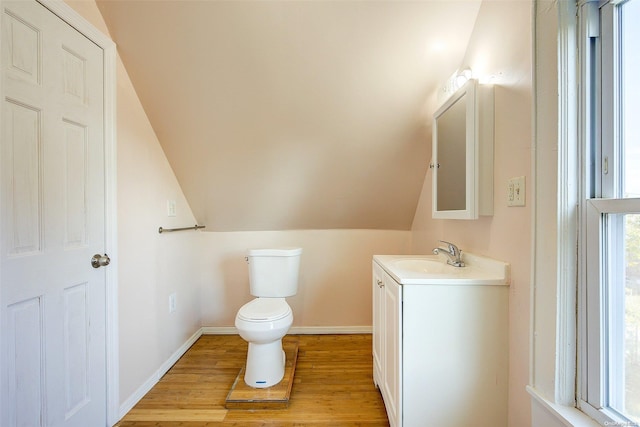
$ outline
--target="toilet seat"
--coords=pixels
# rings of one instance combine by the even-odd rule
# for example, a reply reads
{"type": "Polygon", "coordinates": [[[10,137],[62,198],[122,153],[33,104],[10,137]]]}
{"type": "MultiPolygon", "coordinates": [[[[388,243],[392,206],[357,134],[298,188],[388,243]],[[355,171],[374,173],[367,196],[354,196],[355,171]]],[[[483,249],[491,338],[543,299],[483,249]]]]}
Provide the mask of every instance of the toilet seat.
{"type": "Polygon", "coordinates": [[[284,298],[256,298],[241,307],[237,314],[237,318],[245,321],[254,322],[270,322],[282,319],[292,314],[292,310],[284,298]]]}

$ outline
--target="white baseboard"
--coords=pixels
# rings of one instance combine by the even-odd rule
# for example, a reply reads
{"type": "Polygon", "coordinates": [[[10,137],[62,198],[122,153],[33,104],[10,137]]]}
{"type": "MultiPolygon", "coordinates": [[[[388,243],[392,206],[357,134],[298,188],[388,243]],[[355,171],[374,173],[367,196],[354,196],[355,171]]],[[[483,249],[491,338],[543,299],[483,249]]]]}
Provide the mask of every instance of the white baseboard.
{"type": "Polygon", "coordinates": [[[317,327],[293,327],[289,330],[289,334],[359,334],[372,334],[372,326],[331,326],[325,327],[319,326],[317,327]]]}
{"type": "Polygon", "coordinates": [[[205,326],[201,328],[203,332],[204,335],[237,335],[238,333],[236,328],[232,326],[228,327],[219,327],[209,326],[205,326]]]}
{"type": "Polygon", "coordinates": [[[164,375],[196,341],[203,333],[203,328],[200,328],[178,349],[152,374],[150,378],[146,381],[128,398],[120,405],[119,412],[119,419],[122,419],[157,383],[164,375]]]}
{"type": "MultiPolygon", "coordinates": [[[[319,334],[317,335],[326,334],[372,334],[372,326],[330,326],[326,327],[322,326],[323,327],[291,327],[287,334],[319,334]]],[[[238,334],[236,327],[219,327],[207,326],[202,328],[202,333],[206,335],[221,335],[238,334]]]]}

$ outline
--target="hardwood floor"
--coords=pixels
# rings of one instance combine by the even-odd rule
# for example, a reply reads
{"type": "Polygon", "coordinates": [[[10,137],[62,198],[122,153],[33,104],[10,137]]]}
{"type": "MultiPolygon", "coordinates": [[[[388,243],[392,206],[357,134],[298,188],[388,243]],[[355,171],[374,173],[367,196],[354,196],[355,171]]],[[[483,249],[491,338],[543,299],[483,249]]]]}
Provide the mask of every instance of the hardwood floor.
{"type": "Polygon", "coordinates": [[[225,409],[225,399],[239,371],[245,363],[247,343],[236,335],[203,335],[158,383],[116,426],[123,427],[178,426],[190,427],[213,426],[241,426],[245,427],[274,426],[389,426],[379,390],[374,386],[372,376],[371,335],[299,335],[299,353],[289,408],[262,410],[225,409]]]}

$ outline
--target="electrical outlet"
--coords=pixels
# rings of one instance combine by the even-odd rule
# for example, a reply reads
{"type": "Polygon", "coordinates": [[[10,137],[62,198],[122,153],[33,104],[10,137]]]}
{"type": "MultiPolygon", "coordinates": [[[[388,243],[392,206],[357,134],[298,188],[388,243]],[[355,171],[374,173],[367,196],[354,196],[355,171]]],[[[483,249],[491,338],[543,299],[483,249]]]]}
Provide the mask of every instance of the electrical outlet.
{"type": "Polygon", "coordinates": [[[177,307],[176,304],[176,293],[172,293],[169,297],[169,311],[170,313],[175,312],[177,307]]]}
{"type": "Polygon", "coordinates": [[[525,176],[510,178],[508,182],[507,193],[507,206],[525,206],[525,197],[526,193],[525,188],[525,176]]]}
{"type": "Polygon", "coordinates": [[[174,217],[177,215],[176,202],[175,200],[167,200],[167,216],[170,217],[174,217]]]}

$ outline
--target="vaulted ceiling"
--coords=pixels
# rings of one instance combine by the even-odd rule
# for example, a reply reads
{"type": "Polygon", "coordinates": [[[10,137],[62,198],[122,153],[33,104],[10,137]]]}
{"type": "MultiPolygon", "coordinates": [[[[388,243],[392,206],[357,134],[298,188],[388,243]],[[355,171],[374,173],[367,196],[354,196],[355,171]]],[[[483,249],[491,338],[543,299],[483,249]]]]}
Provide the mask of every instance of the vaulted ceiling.
{"type": "Polygon", "coordinates": [[[146,112],[198,222],[215,231],[353,228],[358,229],[410,229],[430,156],[430,118],[436,107],[437,92],[462,61],[480,4],[478,0],[372,1],[286,1],[98,0],[99,7],[146,112]]]}

